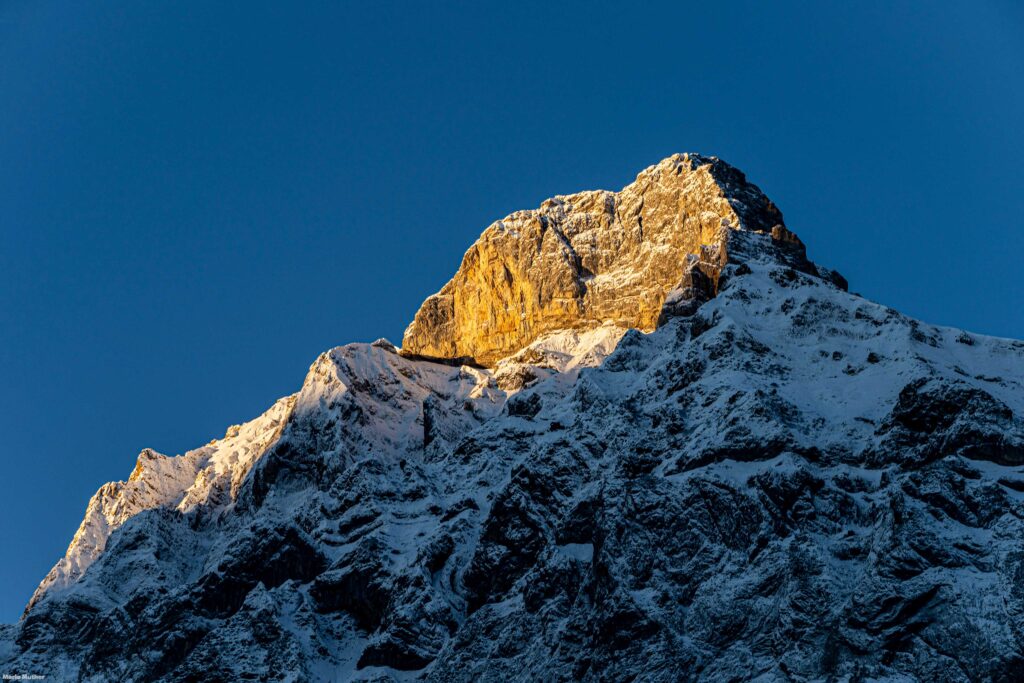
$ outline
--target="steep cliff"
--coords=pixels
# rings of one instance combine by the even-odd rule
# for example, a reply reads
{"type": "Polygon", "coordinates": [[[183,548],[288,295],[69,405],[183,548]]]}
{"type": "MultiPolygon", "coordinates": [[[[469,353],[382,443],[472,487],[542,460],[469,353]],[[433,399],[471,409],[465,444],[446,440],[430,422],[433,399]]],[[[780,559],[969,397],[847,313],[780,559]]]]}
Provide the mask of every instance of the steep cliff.
{"type": "Polygon", "coordinates": [[[796,245],[800,242],[784,228],[782,215],[772,202],[738,170],[717,159],[688,154],[675,155],[641,172],[633,183],[618,192],[593,191],[551,198],[535,210],[516,212],[490,226],[466,253],[456,275],[437,293],[426,300],[405,333],[402,348],[407,355],[478,363],[487,366],[515,353],[541,335],[557,330],[586,330],[610,323],[647,332],[656,328],[668,294],[693,284],[691,273],[696,266],[704,277],[699,280],[711,296],[719,269],[725,260],[729,230],[747,230],[784,235],[796,245]]]}

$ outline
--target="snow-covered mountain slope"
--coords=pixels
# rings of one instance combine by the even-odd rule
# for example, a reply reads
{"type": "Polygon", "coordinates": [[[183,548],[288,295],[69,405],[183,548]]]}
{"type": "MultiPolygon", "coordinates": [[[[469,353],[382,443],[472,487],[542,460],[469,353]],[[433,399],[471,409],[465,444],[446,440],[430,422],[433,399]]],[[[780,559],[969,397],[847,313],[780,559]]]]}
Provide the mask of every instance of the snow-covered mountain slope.
{"type": "Polygon", "coordinates": [[[161,507],[187,512],[201,506],[206,514],[214,514],[232,501],[253,463],[277,438],[291,411],[294,401],[293,396],[280,399],[265,414],[250,422],[229,428],[224,438],[178,457],[168,457],[149,449],[143,449],[127,482],[113,482],[102,486],[89,503],[85,516],[66,553],[43,581],[30,602],[29,607],[44,594],[60,590],[77,581],[104,550],[109,536],[126,521],[144,510],[161,507]]]}
{"type": "Polygon", "coordinates": [[[546,332],[488,369],[409,358],[385,341],[339,347],[317,358],[298,393],[220,441],[173,459],[145,451],[130,481],[101,488],[66,556],[44,581],[22,620],[4,633],[3,670],[85,681],[590,680],[594,681],[761,680],[1021,680],[1024,661],[1024,343],[933,327],[845,291],[842,278],[805,260],[801,244],[784,228],[756,232],[729,225],[700,252],[679,262],[679,285],[666,292],[659,327],[648,335],[616,324],[546,332]]]}

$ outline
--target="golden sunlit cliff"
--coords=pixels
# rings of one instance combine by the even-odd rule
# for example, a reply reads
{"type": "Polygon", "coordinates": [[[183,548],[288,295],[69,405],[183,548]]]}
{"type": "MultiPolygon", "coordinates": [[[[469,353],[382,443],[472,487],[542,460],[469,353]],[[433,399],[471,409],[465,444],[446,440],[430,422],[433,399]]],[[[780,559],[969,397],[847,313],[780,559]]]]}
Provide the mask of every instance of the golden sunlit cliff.
{"type": "Polygon", "coordinates": [[[796,240],[784,227],[781,212],[743,173],[714,157],[678,153],[639,173],[634,182],[618,192],[590,191],[548,199],[536,210],[518,211],[488,227],[466,253],[456,274],[440,291],[424,302],[404,334],[402,349],[404,355],[475,363],[486,367],[515,353],[546,333],[561,330],[589,330],[606,323],[648,331],[656,328],[670,293],[692,287],[695,268],[713,290],[719,267],[725,262],[728,232],[740,229],[772,233],[775,238],[796,240]]]}

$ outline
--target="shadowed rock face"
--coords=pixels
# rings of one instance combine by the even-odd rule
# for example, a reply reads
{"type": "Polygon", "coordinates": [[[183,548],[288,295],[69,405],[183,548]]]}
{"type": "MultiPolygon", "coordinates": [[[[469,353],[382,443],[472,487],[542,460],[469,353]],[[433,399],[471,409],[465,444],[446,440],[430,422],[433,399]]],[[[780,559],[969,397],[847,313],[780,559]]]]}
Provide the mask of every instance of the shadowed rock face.
{"type": "Polygon", "coordinates": [[[403,354],[442,359],[470,360],[487,367],[513,354],[543,334],[557,330],[593,328],[608,322],[649,332],[656,327],[668,294],[677,288],[693,286],[690,273],[696,265],[710,277],[704,286],[714,288],[730,230],[771,231],[800,243],[784,226],[781,212],[743,173],[712,156],[674,155],[638,174],[636,181],[619,192],[591,191],[546,200],[539,209],[517,212],[490,226],[467,252],[457,273],[439,292],[426,300],[403,336],[403,354]]]}

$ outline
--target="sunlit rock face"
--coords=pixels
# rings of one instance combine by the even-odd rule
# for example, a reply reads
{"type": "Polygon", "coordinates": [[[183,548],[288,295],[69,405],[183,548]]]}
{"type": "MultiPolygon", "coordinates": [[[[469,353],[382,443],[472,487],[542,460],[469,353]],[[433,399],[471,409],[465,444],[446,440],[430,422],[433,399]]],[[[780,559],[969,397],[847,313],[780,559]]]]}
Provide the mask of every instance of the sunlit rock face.
{"type": "Polygon", "coordinates": [[[712,289],[724,259],[729,230],[783,231],[783,214],[743,173],[712,156],[674,155],[641,172],[633,183],[618,192],[590,191],[548,199],[537,210],[519,211],[491,225],[466,253],[457,274],[436,294],[426,300],[403,336],[403,353],[416,356],[466,360],[488,366],[521,350],[543,334],[558,330],[587,330],[609,323],[650,332],[656,327],[668,294],[690,283],[688,274],[696,264],[709,276],[707,285],[712,289]]]}
{"type": "Polygon", "coordinates": [[[174,458],[145,450],[127,481],[101,486],[65,556],[42,582],[18,624],[0,627],[0,671],[64,681],[319,681],[594,681],[1021,681],[1024,660],[1024,343],[928,325],[850,293],[838,273],[814,265],[767,198],[717,159],[674,156],[645,171],[622,193],[593,192],[561,198],[488,228],[451,284],[424,305],[401,350],[385,340],[337,347],[317,357],[297,392],[218,440],[174,458]]]}

